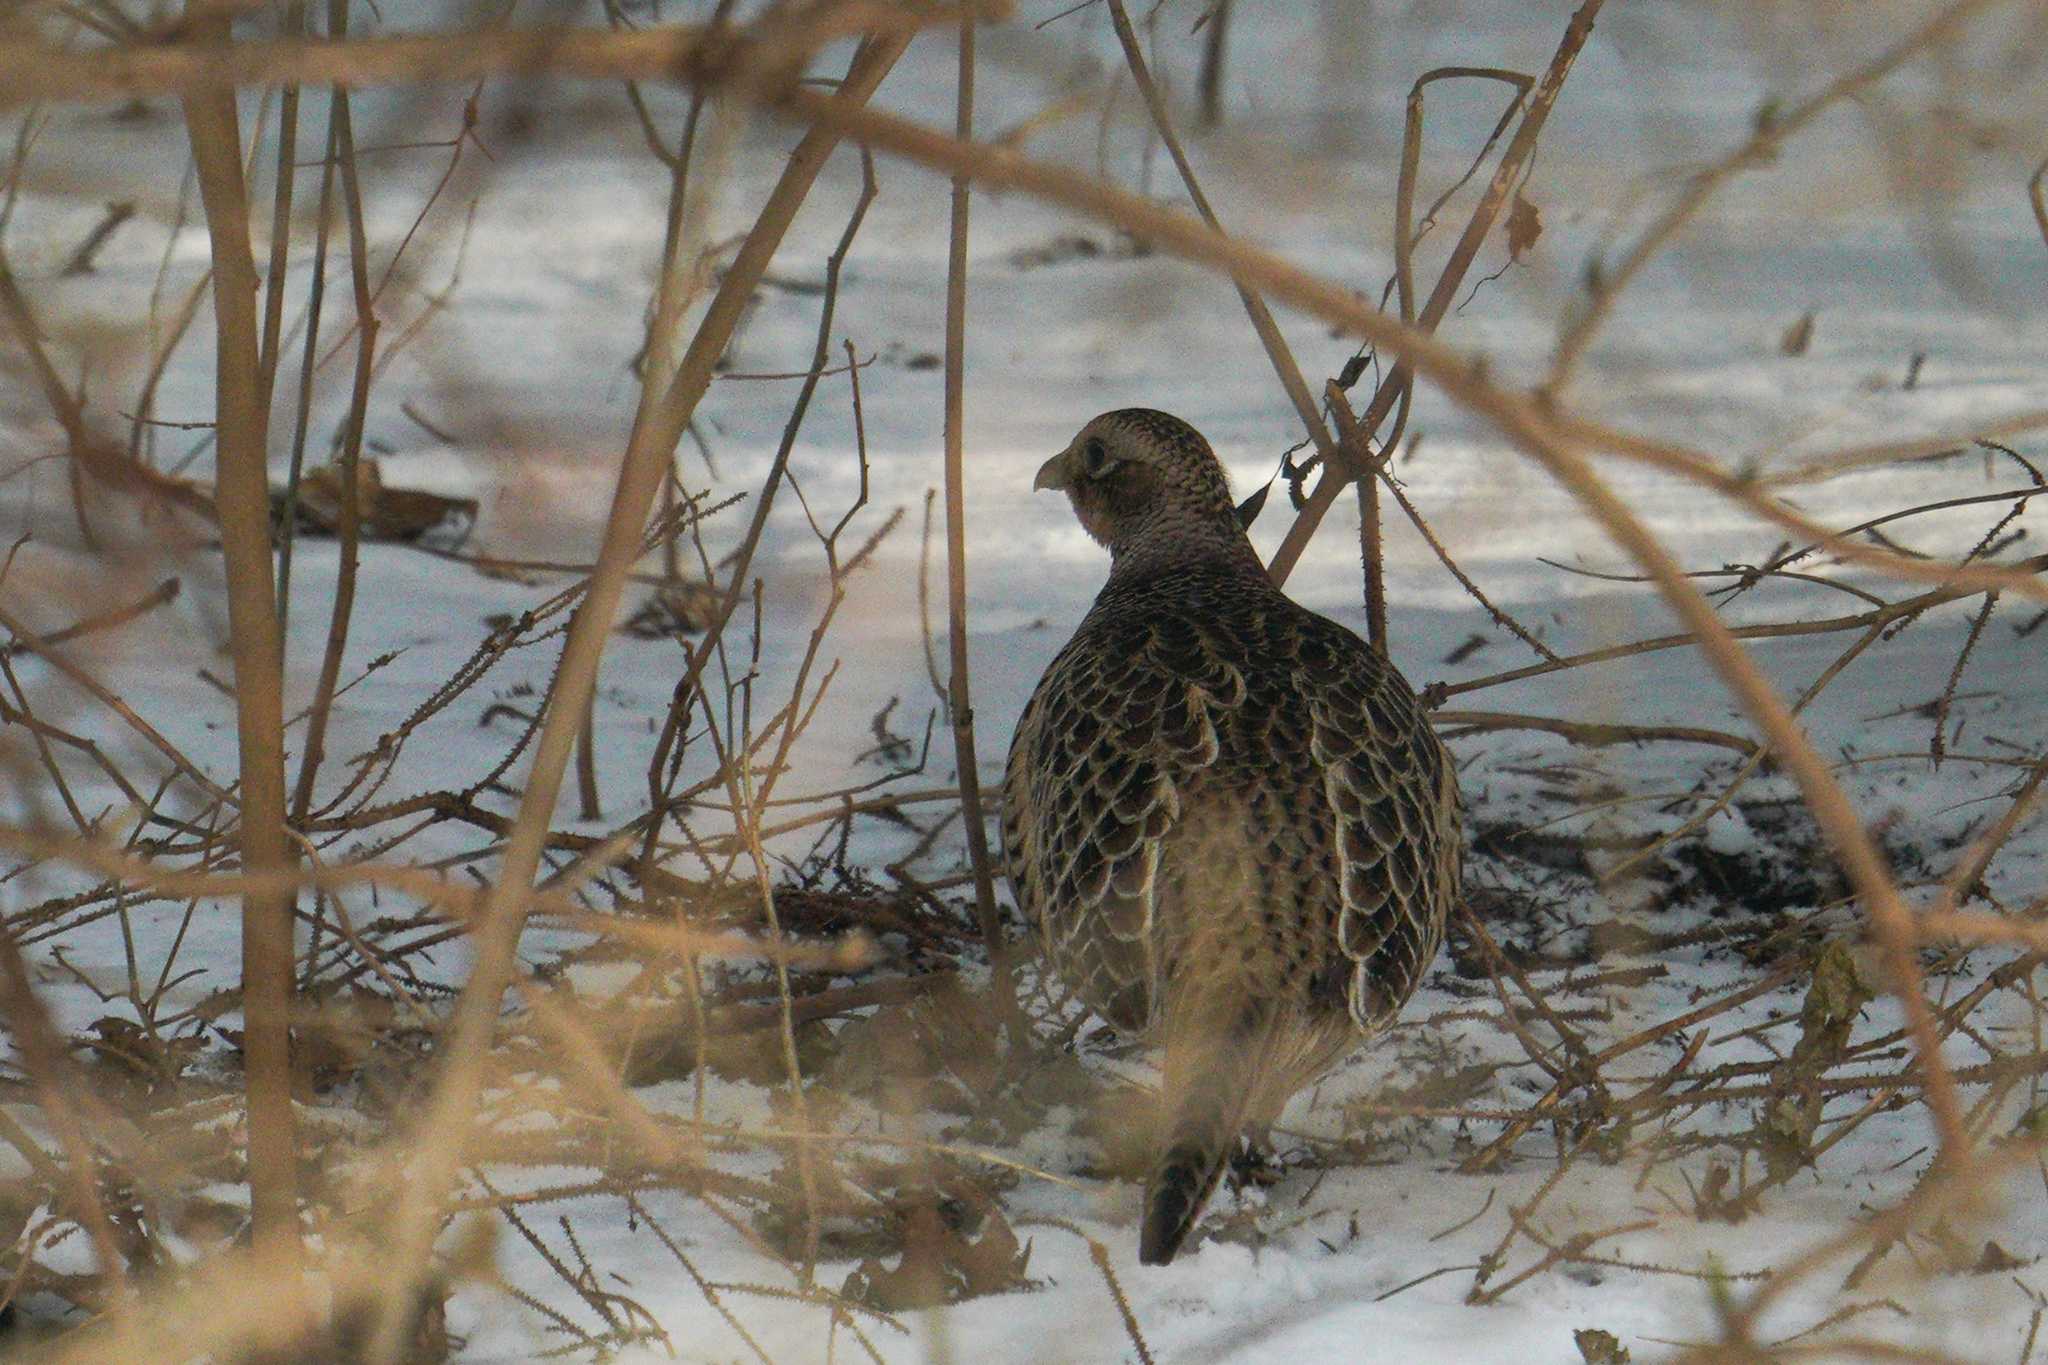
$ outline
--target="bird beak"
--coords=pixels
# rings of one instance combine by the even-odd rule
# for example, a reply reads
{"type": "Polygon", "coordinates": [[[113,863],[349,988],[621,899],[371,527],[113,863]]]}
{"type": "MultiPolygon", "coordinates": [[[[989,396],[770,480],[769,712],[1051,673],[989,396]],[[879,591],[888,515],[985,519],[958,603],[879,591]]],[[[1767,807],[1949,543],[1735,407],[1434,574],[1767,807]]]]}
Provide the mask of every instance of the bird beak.
{"type": "Polygon", "coordinates": [[[1033,485],[1034,491],[1057,490],[1067,489],[1071,483],[1069,459],[1070,447],[1045,462],[1037,471],[1033,485]]]}

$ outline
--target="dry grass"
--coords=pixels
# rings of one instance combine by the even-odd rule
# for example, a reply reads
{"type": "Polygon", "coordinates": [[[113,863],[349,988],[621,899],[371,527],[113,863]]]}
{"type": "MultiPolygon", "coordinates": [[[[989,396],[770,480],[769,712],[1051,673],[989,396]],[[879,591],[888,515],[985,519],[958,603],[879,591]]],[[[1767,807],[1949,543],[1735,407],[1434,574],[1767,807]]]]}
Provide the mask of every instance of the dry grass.
{"type": "MultiPolygon", "coordinates": [[[[1999,1131],[2046,1071],[2035,967],[2048,958],[2045,899],[2004,904],[1987,887],[2035,814],[2048,756],[1953,753],[1949,711],[2000,599],[2048,600],[2047,559],[2009,554],[2042,476],[2018,449],[2041,413],[1973,412],[1956,430],[1807,457],[1768,478],[1580,405],[1589,355],[1634,285],[1745,172],[1794,155],[1815,123],[1910,68],[1960,51],[1990,0],[1950,5],[1691,174],[1588,285],[1540,383],[1511,386],[1438,334],[1487,244],[1534,239],[1528,194],[1545,131],[1602,7],[1585,0],[1539,74],[1463,66],[1413,78],[1392,222],[1394,270],[1379,307],[1361,287],[1231,236],[1200,184],[1143,38],[1122,0],[1106,0],[1127,72],[1199,218],[1023,150],[1026,136],[976,140],[976,5],[719,6],[701,24],[647,22],[608,6],[608,27],[497,22],[472,32],[352,37],[346,0],[276,8],[199,4],[174,21],[143,20],[107,0],[0,12],[0,101],[19,116],[0,234],[12,219],[52,103],[174,96],[182,103],[210,249],[210,314],[199,290],[138,303],[134,330],[151,358],[125,439],[36,317],[35,286],[0,255],[9,401],[39,406],[63,461],[81,539],[111,491],[146,508],[169,550],[217,538],[223,558],[239,769],[214,772],[120,694],[104,647],[175,630],[161,619],[175,593],[137,582],[108,548],[108,590],[60,599],[68,625],[0,579],[0,757],[20,796],[0,998],[16,1076],[45,1131],[0,1112],[0,1138],[18,1157],[4,1303],[39,1358],[440,1359],[453,1348],[442,1305],[460,1283],[496,1276],[496,1240],[522,1238],[560,1284],[504,1287],[593,1359],[636,1342],[673,1346],[656,1314],[606,1276],[568,1216],[546,1237],[538,1211],[631,1220],[763,1361],[751,1323],[788,1312],[815,1314],[835,1348],[876,1360],[907,1336],[906,1312],[1029,1285],[1029,1246],[1008,1195],[1020,1183],[1067,1179],[1017,1155],[1049,1107],[1100,1092],[1076,1056],[1077,1012],[1027,970],[1013,970],[973,760],[963,417],[972,193],[1031,195],[1129,234],[1233,285],[1315,455],[1289,471],[1296,516],[1270,568],[1284,580],[1347,487],[1360,498],[1363,593],[1375,642],[1388,621],[1380,497],[1393,499],[1488,616],[1540,661],[1429,692],[1429,702],[1675,648],[1740,704],[1749,732],[1499,710],[1440,711],[1449,734],[1538,730],[1582,746],[1684,743],[1718,793],[1571,888],[1583,958],[1555,960],[1501,906],[1473,908],[1454,932],[1453,957],[1474,994],[1456,1014],[1495,1030],[1518,1054],[1492,1069],[1536,1079],[1524,1092],[1462,1077],[1448,1059],[1411,1092],[1348,1108],[1333,1164],[1400,1123],[1467,1125],[1489,1136],[1462,1155],[1473,1173],[1531,1160],[1528,1138],[1552,1138],[1549,1173],[1474,1271],[1469,1300],[1492,1303],[1561,1266],[1692,1273],[1603,1257],[1598,1248],[1656,1220],[1557,1235],[1541,1214],[1587,1160],[1706,1175],[1675,1217],[1739,1219],[1879,1113],[1923,1112],[1938,1156],[1906,1200],[1764,1268],[1711,1279],[1718,1334],[1689,1360],[1795,1360],[1819,1352],[1900,1359],[1852,1314],[1770,1341],[1767,1309],[1836,1263],[1852,1283],[2003,1172],[2039,1161],[2041,1135],[1999,1131]],[[327,754],[330,721],[350,688],[392,660],[353,660],[356,562],[364,539],[385,534],[364,434],[391,356],[430,326],[454,284],[414,305],[386,289],[420,232],[461,235],[439,187],[401,241],[375,242],[348,91],[417,81],[471,86],[442,187],[476,136],[478,90],[572,77],[618,83],[668,194],[668,231],[637,368],[639,399],[594,560],[519,561],[444,547],[480,572],[545,574],[562,585],[481,640],[375,748],[327,754]],[[945,293],[946,704],[961,779],[955,787],[905,788],[924,764],[880,714],[888,779],[830,791],[784,791],[792,754],[834,680],[827,633],[897,517],[868,516],[862,360],[832,346],[842,268],[875,193],[875,157],[922,164],[951,178],[952,235],[945,293]],[[1670,607],[1680,632],[1562,657],[1489,599],[1389,469],[1421,391],[1484,421],[1564,489],[1670,607]],[[1605,962],[1602,894],[1637,874],[1655,879],[1768,766],[1796,780],[1803,853],[1841,883],[1809,920],[1759,913],[1726,933],[1751,970],[1684,1011],[1611,1039],[1578,1001],[1593,982],[1654,969],[1605,962]],[[1996,813],[1932,875],[1905,879],[1799,721],[1852,662],[1932,609],[1982,599],[1932,712],[1928,763],[2002,763],[2014,773],[1996,813]],[[859,157],[865,188],[821,264],[820,324],[782,439],[744,525],[681,481],[676,458],[752,300],[826,162],[859,157]],[[601,665],[630,584],[648,582],[688,634],[666,714],[650,729],[644,810],[593,835],[555,826],[572,756],[587,824],[622,792],[600,792],[593,718],[601,665]],[[1786,490],[1869,467],[1976,445],[2025,474],[2010,488],[1826,525],[1786,490]],[[1689,570],[1619,491],[1615,464],[1651,468],[1796,539],[1759,565],[1689,570]],[[166,956],[137,953],[129,919],[143,906],[240,904],[241,980],[194,1009],[171,1006],[186,929],[166,956]],[[326,644],[309,707],[287,717],[279,618],[304,605],[289,567],[324,548],[295,508],[315,488],[331,490],[337,553],[326,644]],[[1514,93],[1464,179],[1415,220],[1427,89],[1481,80],[1514,93]],[[216,393],[210,479],[158,459],[153,392],[200,317],[211,316],[216,393]],[[822,525],[788,474],[791,455],[822,380],[844,377],[861,462],[860,494],[822,525]],[[763,641],[761,537],[785,492],[802,499],[822,568],[809,636],[763,641]],[[37,992],[71,934],[116,920],[128,945],[126,985],[90,1029],[68,1037],[37,992]],[[749,228],[735,243],[706,239],[741,111],[802,130],[749,228]],[[482,701],[499,752],[462,786],[388,789],[419,734],[457,705],[482,701]],[[952,131],[868,103],[911,42],[958,41],[952,131]],[[1796,1040],[1774,1065],[1703,1062],[1707,1027],[1777,990],[1802,993],[1796,1040]],[[854,823],[939,807],[919,855],[964,849],[966,874],[920,876],[918,857],[886,870],[848,865],[854,823]],[[1362,364],[1317,392],[1270,309],[1286,305],[1388,362],[1358,412],[1362,364]],[[681,1192],[760,1265],[746,1283],[704,1276],[646,1197],[681,1192]],[[582,936],[573,957],[624,969],[631,985],[602,1001],[584,998],[520,954],[535,929],[582,936]],[[1966,555],[1930,559],[1881,538],[1902,520],[1979,505],[1996,518],[1966,555]],[[1861,611],[1730,625],[1729,606],[1762,584],[1841,586],[1861,611]],[[1789,701],[1763,676],[1747,641],[1840,635],[1837,659],[1789,701]],[[314,372],[344,350],[354,364],[330,470],[306,469],[314,372]],[[324,99],[330,128],[316,207],[294,198],[302,105],[324,99]],[[774,1095],[772,1124],[735,1125],[711,1110],[709,1078],[737,1079],[774,1095]],[[493,691],[511,660],[546,646],[556,661],[540,695],[493,691]],[[1466,218],[1426,291],[1417,246],[1456,203],[1466,218]],[[696,94],[681,129],[662,128],[642,83],[680,82],[696,94]],[[1976,1028],[1996,1005],[2034,1019],[2029,1047],[1994,1046],[1976,1028]],[[349,319],[322,323],[329,252],[346,252],[349,319]],[[588,1178],[502,1193],[492,1172],[572,1167],[588,1178]],[[1860,1008],[1894,997],[1905,1025],[1894,1034],[1856,1033],[1860,1008]],[[786,696],[755,682],[765,648],[799,660],[786,696]],[[961,1114],[974,1141],[937,1141],[919,1118],[936,1106],[961,1114]],[[283,421],[281,359],[302,326],[304,359],[283,421]],[[272,175],[267,262],[253,250],[266,158],[272,175]],[[648,1104],[646,1087],[689,1082],[689,1113],[648,1104]],[[234,92],[284,87],[249,129],[234,92]],[[778,878],[778,852],[815,830],[815,853],[778,878]],[[289,488],[275,508],[270,484],[290,426],[289,488]],[[1990,1059],[1968,1069],[1942,1053],[1963,1036],[1990,1059]],[[119,790],[122,809],[95,810],[74,789],[119,790]],[[459,980],[427,964],[466,939],[459,980]],[[855,1261],[842,1286],[823,1283],[820,1264],[855,1261]],[[1709,1111],[1755,1113],[1748,1126],[1704,1122],[1709,1111]]],[[[1079,1230],[1135,1354],[1152,1348],[1101,1243],[1079,1230]]],[[[1203,82],[1211,116],[1232,6],[1210,12],[1203,82]]],[[[1537,878],[1525,845],[1475,850],[1511,878],[1537,878]]],[[[71,260],[91,258],[129,215],[111,213],[71,260]]],[[[2014,192],[2029,198],[2048,247],[2041,170],[2014,192]]]]}

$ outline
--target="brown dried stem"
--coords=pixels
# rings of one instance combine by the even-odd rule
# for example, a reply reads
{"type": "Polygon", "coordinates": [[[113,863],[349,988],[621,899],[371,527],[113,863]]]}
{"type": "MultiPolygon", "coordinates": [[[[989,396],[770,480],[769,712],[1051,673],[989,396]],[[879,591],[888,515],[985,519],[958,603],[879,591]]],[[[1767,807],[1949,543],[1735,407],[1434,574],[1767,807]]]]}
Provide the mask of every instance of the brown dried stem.
{"type": "MultiPolygon", "coordinates": [[[[749,298],[820,169],[841,138],[840,120],[822,121],[800,141],[722,281],[675,375],[650,375],[649,383],[666,383],[662,401],[631,435],[591,584],[569,630],[517,821],[508,839],[498,880],[488,894],[477,939],[477,962],[448,1029],[444,1062],[419,1131],[429,1136],[407,1198],[399,1201],[389,1266],[398,1291],[386,1296],[371,1355],[382,1362],[396,1359],[413,1290],[423,1282],[429,1254],[462,1158],[462,1138],[476,1106],[499,1002],[508,986],[544,840],[586,699],[593,691],[599,661],[654,498],[674,449],[749,298]]],[[[865,40],[830,105],[858,105],[870,96],[909,41],[905,32],[865,40]]]]}
{"type": "Polygon", "coordinates": [[[1383,460],[1376,476],[1377,482],[1383,484],[1441,564],[1487,613],[1490,619],[1526,644],[1543,659],[1551,663],[1560,663],[1559,656],[1510,614],[1496,605],[1460,567],[1393,477],[1387,463],[1383,460]]]}
{"type": "Polygon", "coordinates": [[[1773,163],[1782,144],[1834,105],[1861,92],[1915,56],[1944,40],[1954,29],[1995,0],[1961,0],[1863,66],[1836,79],[1810,99],[1779,115],[1761,120],[1744,145],[1708,169],[1691,178],[1681,196],[1661,214],[1616,266],[1602,270],[1598,286],[1590,291],[1584,313],[1560,339],[1545,388],[1552,396],[1561,396],[1569,386],[1580,361],[1622,293],[1721,186],[1744,170],[1773,163]]]}
{"type": "Polygon", "coordinates": [[[0,932],[0,1006],[41,1108],[57,1132],[66,1157],[60,1189],[73,1217],[87,1230],[118,1321],[128,1321],[129,1290],[127,1268],[98,1190],[96,1159],[73,1098],[84,1092],[75,1077],[63,1042],[41,1001],[34,994],[29,971],[13,932],[0,932]]]}
{"type": "Polygon", "coordinates": [[[1955,1082],[1941,1057],[1933,1017],[1922,988],[1912,918],[1876,846],[1851,804],[1780,698],[1671,555],[1577,453],[1532,431],[1524,434],[1524,445],[1592,512],[1611,538],[1656,579],[1667,601],[1699,637],[1717,673],[1764,732],[1780,760],[1790,769],[1872,922],[1891,978],[1889,988],[1901,1001],[1916,1048],[1927,1097],[1946,1164],[1965,1160],[1968,1149],[1955,1082]]]}
{"type": "MultiPolygon", "coordinates": [[[[1004,146],[967,144],[904,119],[872,109],[839,106],[801,87],[784,93],[776,107],[809,121],[834,122],[850,135],[935,169],[967,172],[981,182],[1011,187],[1109,220],[1194,263],[1225,271],[1258,289],[1401,355],[1417,374],[1510,433],[1533,428],[1697,481],[1849,559],[1918,581],[2005,588],[2037,600],[2048,600],[2048,586],[2028,573],[1988,566],[1963,566],[1914,558],[1851,542],[1769,496],[1751,479],[1725,472],[1704,454],[1589,421],[1493,384],[1458,351],[1361,303],[1350,291],[1269,254],[1224,237],[1204,224],[1093,179],[1026,158],[1004,146]]],[[[2045,420],[2034,415],[1987,424],[1981,430],[2009,430],[2045,420]]]]}
{"type": "MultiPolygon", "coordinates": [[[[1550,64],[1529,100],[1519,127],[1421,311],[1416,328],[1403,331],[1433,332],[1450,306],[1472,262],[1534,152],[1539,137],[1572,66],[1590,34],[1603,0],[1584,0],[1569,22],[1550,64]]],[[[1284,582],[1345,484],[1360,475],[1360,471],[1332,466],[1325,470],[1267,568],[1276,582],[1284,582]]],[[[1408,347],[1394,345],[1400,361],[1379,388],[1358,424],[1367,438],[1375,434],[1418,371],[1426,374],[1408,347]]]]}
{"type": "MultiPolygon", "coordinates": [[[[1240,280],[1235,284],[1246,312],[1282,386],[1319,453],[1325,460],[1335,458],[1335,443],[1317,408],[1315,397],[1263,298],[1240,280]]],[[[1176,134],[1162,95],[1152,77],[1122,0],[1108,0],[1108,9],[1131,74],[1198,213],[1209,226],[1221,234],[1222,226],[1199,182],[1176,134]]],[[[963,127],[958,133],[963,142],[968,141],[969,131],[963,127]]]]}
{"type": "Polygon", "coordinates": [[[202,88],[285,85],[345,85],[355,90],[388,85],[471,84],[484,77],[540,74],[598,79],[732,79],[770,84],[794,72],[817,51],[846,36],[870,32],[906,39],[920,28],[952,21],[948,11],[919,14],[899,5],[850,3],[800,11],[739,34],[721,25],[666,25],[620,31],[555,25],[358,38],[235,42],[191,41],[67,50],[25,40],[0,44],[0,108],[44,100],[103,103],[183,94],[202,88]]]}
{"type": "MultiPolygon", "coordinates": [[[[1770,639],[1825,634],[1851,630],[1874,631],[1923,613],[1934,607],[1976,594],[1970,585],[1940,588],[1884,604],[1866,612],[1835,617],[1723,627],[1731,639],[1770,639]]],[[[1431,685],[1427,695],[1438,704],[1444,699],[1545,674],[1675,648],[1689,647],[1703,643],[1696,632],[1681,632],[1588,651],[1456,683],[1431,685]]],[[[2019,567],[2048,568],[2048,555],[2024,562],[2019,567]]]]}
{"type": "MultiPolygon", "coordinates": [[[[297,84],[286,84],[281,95],[268,262],[265,283],[262,339],[259,350],[259,386],[267,404],[272,394],[279,357],[285,287],[290,248],[291,214],[295,187],[300,90],[297,84]]],[[[288,0],[283,10],[283,30],[288,34],[301,37],[305,32],[306,0],[288,0]]]]}
{"type": "MultiPolygon", "coordinates": [[[[995,896],[994,869],[982,807],[969,670],[963,432],[966,303],[970,176],[956,173],[951,188],[945,327],[944,415],[944,469],[950,671],[947,710],[953,733],[963,824],[974,879],[976,912],[993,973],[991,988],[1013,1043],[1022,1041],[1021,1023],[995,896]]],[[[963,18],[959,35],[956,98],[956,138],[965,145],[972,140],[975,20],[963,18]]]]}
{"type": "MultiPolygon", "coordinates": [[[[336,580],[328,635],[309,713],[305,740],[291,809],[294,827],[302,825],[311,807],[316,777],[324,756],[327,729],[351,624],[358,573],[361,528],[360,457],[379,327],[371,297],[368,274],[368,248],[349,94],[345,88],[331,91],[329,109],[334,157],[338,164],[350,246],[350,267],[356,315],[357,352],[354,377],[338,460],[341,471],[336,580]]],[[[346,33],[349,0],[329,0],[329,27],[337,35],[346,33]]]]}
{"type": "MultiPolygon", "coordinates": [[[[217,503],[227,570],[241,773],[240,842],[244,866],[257,872],[290,865],[285,831],[281,641],[271,564],[266,434],[267,400],[262,392],[255,301],[257,287],[234,93],[216,86],[186,96],[185,111],[212,248],[217,345],[217,503]]],[[[293,986],[292,896],[256,892],[243,897],[242,978],[249,1127],[248,1149],[255,1244],[260,1254],[277,1261],[287,1282],[299,1258],[296,1125],[292,1104],[288,1030],[293,986]]],[[[229,20],[224,12],[194,16],[193,24],[214,41],[226,40],[229,20]]],[[[286,1314],[304,1311],[286,1295],[286,1314]]]]}
{"type": "Polygon", "coordinates": [[[1433,720],[1446,739],[1466,733],[1521,729],[1557,734],[1577,744],[1595,747],[1661,741],[1690,743],[1722,747],[1746,755],[1757,753],[1759,746],[1752,740],[1726,732],[1702,727],[1592,722],[1512,713],[1446,710],[1436,711],[1433,720]]]}

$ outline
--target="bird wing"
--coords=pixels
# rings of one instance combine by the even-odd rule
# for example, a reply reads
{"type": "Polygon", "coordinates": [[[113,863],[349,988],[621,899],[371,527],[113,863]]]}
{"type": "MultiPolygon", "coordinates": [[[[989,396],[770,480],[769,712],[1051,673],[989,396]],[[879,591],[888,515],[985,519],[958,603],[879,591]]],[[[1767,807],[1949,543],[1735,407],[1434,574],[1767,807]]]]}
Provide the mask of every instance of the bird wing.
{"type": "Polygon", "coordinates": [[[1384,658],[1353,634],[1332,622],[1304,612],[1299,675],[1309,703],[1311,755],[1333,815],[1332,846],[1340,905],[1337,941],[1353,965],[1346,998],[1358,1027],[1373,1032],[1392,1020],[1435,954],[1447,912],[1457,899],[1459,878],[1459,806],[1455,771],[1413,694],[1384,658]]]}
{"type": "Polygon", "coordinates": [[[1021,911],[1036,924],[1049,956],[1080,994],[1121,1028],[1146,1028],[1158,1004],[1159,940],[1155,930],[1162,892],[1161,855],[1191,778],[1217,761],[1219,715],[1245,703],[1244,676],[1214,649],[1196,624],[1169,614],[1124,613],[1106,630],[1089,621],[1046,672],[1018,724],[1003,790],[1005,853],[1021,911]]]}

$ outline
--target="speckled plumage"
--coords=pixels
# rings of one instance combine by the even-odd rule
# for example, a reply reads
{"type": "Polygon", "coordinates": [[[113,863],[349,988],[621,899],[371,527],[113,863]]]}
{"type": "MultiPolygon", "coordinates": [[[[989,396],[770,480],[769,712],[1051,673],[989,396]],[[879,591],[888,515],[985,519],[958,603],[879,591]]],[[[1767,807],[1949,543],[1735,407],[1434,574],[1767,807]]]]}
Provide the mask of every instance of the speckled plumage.
{"type": "Polygon", "coordinates": [[[1132,408],[1099,416],[1039,473],[1038,485],[1067,491],[1084,526],[1112,550],[1113,572],[1085,621],[1047,670],[1016,726],[1003,793],[1004,844],[1012,886],[1054,972],[1117,1027],[1165,1042],[1165,1120],[1141,1235],[1141,1260],[1164,1264],[1182,1245],[1242,1129],[1271,1122],[1291,1095],[1396,1016],[1435,953],[1458,886],[1461,846],[1455,773],[1408,686],[1389,662],[1347,629],[1294,603],[1271,584],[1238,524],[1221,466],[1195,429],[1164,413],[1132,408]]]}

